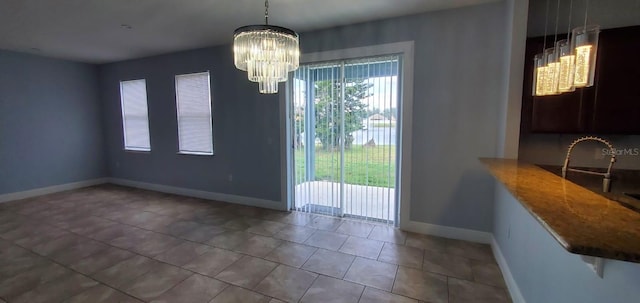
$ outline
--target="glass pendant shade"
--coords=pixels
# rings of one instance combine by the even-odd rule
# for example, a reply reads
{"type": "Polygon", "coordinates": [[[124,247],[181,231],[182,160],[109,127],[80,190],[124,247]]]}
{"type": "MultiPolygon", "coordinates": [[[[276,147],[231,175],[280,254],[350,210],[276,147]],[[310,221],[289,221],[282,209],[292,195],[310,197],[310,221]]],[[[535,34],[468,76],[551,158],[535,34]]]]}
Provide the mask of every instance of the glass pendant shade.
{"type": "Polygon", "coordinates": [[[575,91],[574,81],[575,63],[575,56],[571,47],[571,43],[565,39],[557,42],[555,48],[558,53],[560,66],[559,65],[558,84],[558,90],[560,93],[569,92],[575,91]]]}
{"type": "Polygon", "coordinates": [[[239,69],[247,72],[248,80],[259,83],[259,91],[263,94],[272,94],[278,92],[278,82],[286,82],[288,73],[297,69],[299,65],[299,39],[297,33],[289,29],[277,26],[265,25],[251,25],[238,28],[234,33],[234,46],[233,46],[235,66],[239,69]]]}
{"type": "Polygon", "coordinates": [[[543,53],[546,65],[543,90],[545,95],[554,95],[559,93],[558,88],[559,76],[560,62],[559,64],[557,53],[555,48],[547,48],[543,53]]]}
{"type": "Polygon", "coordinates": [[[541,96],[545,95],[544,88],[545,79],[544,78],[546,74],[546,68],[544,60],[544,55],[541,53],[534,56],[534,65],[533,88],[533,96],[541,96]]]}
{"type": "Polygon", "coordinates": [[[591,87],[594,83],[595,70],[598,42],[600,29],[598,25],[589,25],[591,26],[581,27],[572,30],[571,44],[575,54],[575,61],[574,84],[575,87],[591,87]]]}

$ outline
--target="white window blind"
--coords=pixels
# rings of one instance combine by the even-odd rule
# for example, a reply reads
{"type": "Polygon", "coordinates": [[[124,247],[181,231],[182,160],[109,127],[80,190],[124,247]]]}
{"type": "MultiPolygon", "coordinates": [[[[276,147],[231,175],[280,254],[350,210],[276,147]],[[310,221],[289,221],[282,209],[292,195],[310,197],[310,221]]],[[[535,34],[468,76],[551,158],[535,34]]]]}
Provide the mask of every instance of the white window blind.
{"type": "Polygon", "coordinates": [[[179,153],[213,155],[213,142],[211,108],[210,83],[209,72],[179,75],[176,76],[176,99],[178,126],[179,153]]]}
{"type": "Polygon", "coordinates": [[[146,84],[144,79],[139,80],[123,81],[120,82],[121,103],[123,122],[124,144],[126,150],[151,151],[149,131],[146,84]]]}

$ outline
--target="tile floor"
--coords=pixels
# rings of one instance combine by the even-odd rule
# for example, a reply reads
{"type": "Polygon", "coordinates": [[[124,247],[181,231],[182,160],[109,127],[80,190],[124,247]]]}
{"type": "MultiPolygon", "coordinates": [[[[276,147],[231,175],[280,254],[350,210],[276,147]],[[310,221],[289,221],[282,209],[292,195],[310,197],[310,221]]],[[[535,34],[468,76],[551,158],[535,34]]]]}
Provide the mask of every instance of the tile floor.
{"type": "Polygon", "coordinates": [[[501,274],[488,245],[407,233],[387,226],[294,212],[288,213],[165,194],[111,185],[101,185],[88,188],[0,204],[0,302],[188,302],[192,303],[245,302],[489,302],[511,302],[501,274]]]}

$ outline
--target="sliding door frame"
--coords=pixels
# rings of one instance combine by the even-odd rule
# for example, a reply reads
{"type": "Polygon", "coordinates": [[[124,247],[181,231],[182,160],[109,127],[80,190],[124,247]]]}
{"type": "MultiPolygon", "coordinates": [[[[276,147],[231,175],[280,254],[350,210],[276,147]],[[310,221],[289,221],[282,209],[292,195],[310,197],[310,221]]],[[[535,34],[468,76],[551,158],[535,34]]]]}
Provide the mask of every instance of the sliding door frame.
{"type": "MultiPolygon", "coordinates": [[[[399,143],[400,151],[397,171],[398,181],[398,189],[395,194],[398,220],[394,220],[401,228],[405,228],[410,221],[411,175],[411,168],[413,93],[414,41],[400,42],[362,47],[302,54],[300,64],[318,63],[329,61],[345,60],[388,55],[400,55],[400,101],[400,132],[399,143]]],[[[293,205],[295,177],[290,173],[293,169],[293,138],[290,120],[293,114],[290,100],[293,88],[290,80],[286,82],[284,94],[280,94],[280,109],[281,117],[280,121],[281,131],[281,194],[283,206],[289,211],[293,205]]]]}

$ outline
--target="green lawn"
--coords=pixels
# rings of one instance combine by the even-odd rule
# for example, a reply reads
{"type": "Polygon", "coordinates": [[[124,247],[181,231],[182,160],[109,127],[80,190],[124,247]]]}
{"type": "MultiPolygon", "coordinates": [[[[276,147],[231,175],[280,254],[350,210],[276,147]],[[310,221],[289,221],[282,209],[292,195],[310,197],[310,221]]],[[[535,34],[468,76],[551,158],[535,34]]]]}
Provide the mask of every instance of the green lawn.
{"type": "MultiPolygon", "coordinates": [[[[345,183],[352,184],[395,188],[395,146],[377,146],[373,147],[353,146],[349,149],[345,150],[345,183]]],[[[315,151],[315,163],[316,167],[315,180],[340,181],[340,155],[339,151],[324,151],[319,145],[315,151]]],[[[304,147],[296,150],[295,154],[296,172],[296,184],[304,182],[305,168],[305,152],[304,147]]]]}

